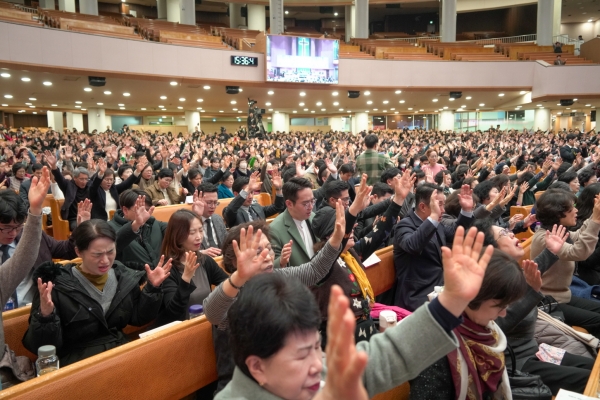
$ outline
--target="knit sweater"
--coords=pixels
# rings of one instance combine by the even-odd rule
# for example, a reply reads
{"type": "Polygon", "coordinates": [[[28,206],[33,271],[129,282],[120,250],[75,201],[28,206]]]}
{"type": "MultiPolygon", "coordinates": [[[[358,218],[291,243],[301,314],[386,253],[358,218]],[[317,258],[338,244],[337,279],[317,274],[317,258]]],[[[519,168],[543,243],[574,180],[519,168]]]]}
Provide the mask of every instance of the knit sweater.
{"type": "MultiPolygon", "coordinates": [[[[27,275],[33,267],[38,255],[42,232],[41,225],[42,215],[36,215],[28,214],[28,218],[18,245],[12,257],[4,263],[0,265],[0,301],[3,306],[6,303],[19,284],[27,275]]],[[[0,348],[2,352],[0,359],[4,356],[5,342],[2,317],[0,314],[0,348]]]]}
{"type": "MultiPolygon", "coordinates": [[[[568,303],[571,299],[571,295],[570,286],[575,269],[577,261],[586,260],[593,252],[597,243],[600,230],[600,225],[588,218],[579,230],[570,233],[569,240],[562,247],[558,254],[559,260],[547,271],[542,275],[542,285],[541,292],[545,295],[551,295],[560,303],[568,303]]],[[[540,227],[534,235],[532,240],[530,258],[533,259],[539,255],[545,248],[545,241],[546,229],[540,227]]]]}

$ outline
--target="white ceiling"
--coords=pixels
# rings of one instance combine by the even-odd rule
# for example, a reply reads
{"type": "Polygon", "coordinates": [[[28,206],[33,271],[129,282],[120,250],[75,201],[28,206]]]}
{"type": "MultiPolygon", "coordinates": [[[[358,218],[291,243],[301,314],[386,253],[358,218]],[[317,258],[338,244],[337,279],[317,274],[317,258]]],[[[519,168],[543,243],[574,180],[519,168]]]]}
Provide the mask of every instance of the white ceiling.
{"type": "MultiPolygon", "coordinates": [[[[310,86],[296,87],[289,85],[284,88],[271,86],[267,83],[255,86],[242,86],[243,92],[236,95],[225,94],[225,84],[210,82],[192,85],[184,83],[173,87],[169,82],[151,80],[107,78],[105,87],[89,87],[87,76],[57,74],[4,69],[0,69],[0,73],[7,73],[12,76],[5,78],[0,77],[0,110],[14,113],[24,109],[26,113],[43,113],[47,110],[78,112],[93,107],[106,109],[107,114],[118,115],[182,115],[185,110],[196,110],[202,107],[201,117],[243,116],[247,114],[247,98],[256,99],[260,107],[267,110],[266,118],[276,111],[288,113],[292,116],[334,116],[347,115],[351,112],[368,112],[375,115],[393,114],[432,113],[445,107],[453,111],[464,105],[466,111],[514,110],[520,104],[523,110],[536,108],[538,103],[527,103],[520,89],[505,92],[502,98],[497,91],[464,91],[461,99],[449,101],[449,90],[404,90],[400,88],[391,88],[383,90],[372,90],[367,87],[361,89],[361,96],[356,99],[348,99],[346,90],[355,88],[310,86]],[[52,86],[44,86],[43,81],[52,82],[52,86]],[[30,78],[28,82],[21,81],[23,77],[30,78]],[[210,89],[203,89],[204,84],[210,85],[210,89]],[[103,91],[112,91],[109,96],[103,91]],[[337,96],[332,95],[334,91],[338,92],[337,96]],[[9,94],[13,98],[4,98],[9,94]],[[305,96],[299,95],[304,90],[305,96]],[[84,88],[92,88],[89,92],[84,88]]],[[[595,99],[582,99],[570,108],[587,110],[600,106],[600,95],[595,99]]],[[[556,105],[557,100],[549,100],[541,104],[556,111],[565,109],[556,105]]],[[[530,88],[521,88],[525,93],[530,88]]]]}

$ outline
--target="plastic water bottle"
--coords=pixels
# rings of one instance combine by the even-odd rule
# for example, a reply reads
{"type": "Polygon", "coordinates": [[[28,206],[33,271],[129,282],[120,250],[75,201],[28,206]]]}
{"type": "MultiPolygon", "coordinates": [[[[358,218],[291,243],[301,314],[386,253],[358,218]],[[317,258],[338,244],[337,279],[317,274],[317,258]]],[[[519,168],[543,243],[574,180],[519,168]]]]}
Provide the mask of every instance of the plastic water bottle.
{"type": "Polygon", "coordinates": [[[202,305],[194,304],[196,305],[191,305],[189,308],[189,319],[191,319],[202,316],[204,314],[202,305]]]}
{"type": "Polygon", "coordinates": [[[41,346],[38,350],[38,358],[36,362],[36,366],[37,376],[39,376],[55,371],[59,369],[59,360],[56,354],[56,350],[55,346],[50,345],[41,346]]]}
{"type": "Polygon", "coordinates": [[[16,307],[13,306],[15,305],[14,301],[12,297],[10,297],[4,307],[3,311],[7,311],[12,310],[16,307]]]}

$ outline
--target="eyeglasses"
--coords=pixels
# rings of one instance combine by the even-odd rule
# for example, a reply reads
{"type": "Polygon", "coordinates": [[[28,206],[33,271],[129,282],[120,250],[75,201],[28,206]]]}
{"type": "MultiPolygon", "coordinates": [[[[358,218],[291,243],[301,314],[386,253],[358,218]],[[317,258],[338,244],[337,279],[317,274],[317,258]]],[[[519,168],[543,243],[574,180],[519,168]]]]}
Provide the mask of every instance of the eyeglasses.
{"type": "Polygon", "coordinates": [[[314,207],[316,203],[316,199],[314,197],[312,200],[306,201],[300,203],[305,209],[309,209],[314,207]]]}
{"type": "Polygon", "coordinates": [[[205,201],[205,204],[209,207],[216,207],[221,203],[218,201],[205,201]]]}
{"type": "Polygon", "coordinates": [[[505,228],[503,228],[499,233],[498,239],[505,236],[508,237],[514,237],[514,233],[510,230],[505,228]]]}
{"type": "Polygon", "coordinates": [[[339,201],[340,199],[343,203],[348,204],[351,200],[351,198],[349,197],[345,197],[343,198],[338,198],[339,201]]]}
{"type": "Polygon", "coordinates": [[[20,226],[12,227],[4,227],[0,228],[0,232],[9,234],[13,232],[21,232],[23,229],[24,225],[18,225],[20,226]]]}

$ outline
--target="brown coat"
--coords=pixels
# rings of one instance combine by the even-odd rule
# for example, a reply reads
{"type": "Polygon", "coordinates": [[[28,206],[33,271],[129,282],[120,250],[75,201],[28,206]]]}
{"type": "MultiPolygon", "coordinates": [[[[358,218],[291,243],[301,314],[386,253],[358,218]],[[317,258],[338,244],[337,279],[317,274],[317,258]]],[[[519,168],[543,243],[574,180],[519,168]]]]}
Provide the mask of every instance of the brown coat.
{"type": "MultiPolygon", "coordinates": [[[[158,185],[158,180],[153,185],[146,188],[145,190],[150,196],[152,200],[152,203],[155,207],[159,201],[165,199],[164,195],[158,185]]],[[[185,201],[185,194],[178,194],[177,190],[170,186],[166,189],[170,200],[173,205],[178,204],[183,201],[185,201]]]]}
{"type": "MultiPolygon", "coordinates": [[[[595,248],[600,230],[600,224],[594,222],[589,218],[578,231],[571,232],[569,238],[569,242],[563,245],[558,255],[559,259],[542,277],[542,285],[541,292],[545,295],[551,295],[560,303],[568,303],[571,299],[571,295],[570,286],[575,268],[575,262],[585,260],[592,254],[595,248]]],[[[545,240],[546,230],[540,227],[533,236],[531,247],[531,252],[530,259],[534,259],[545,249],[545,240]]]]}

